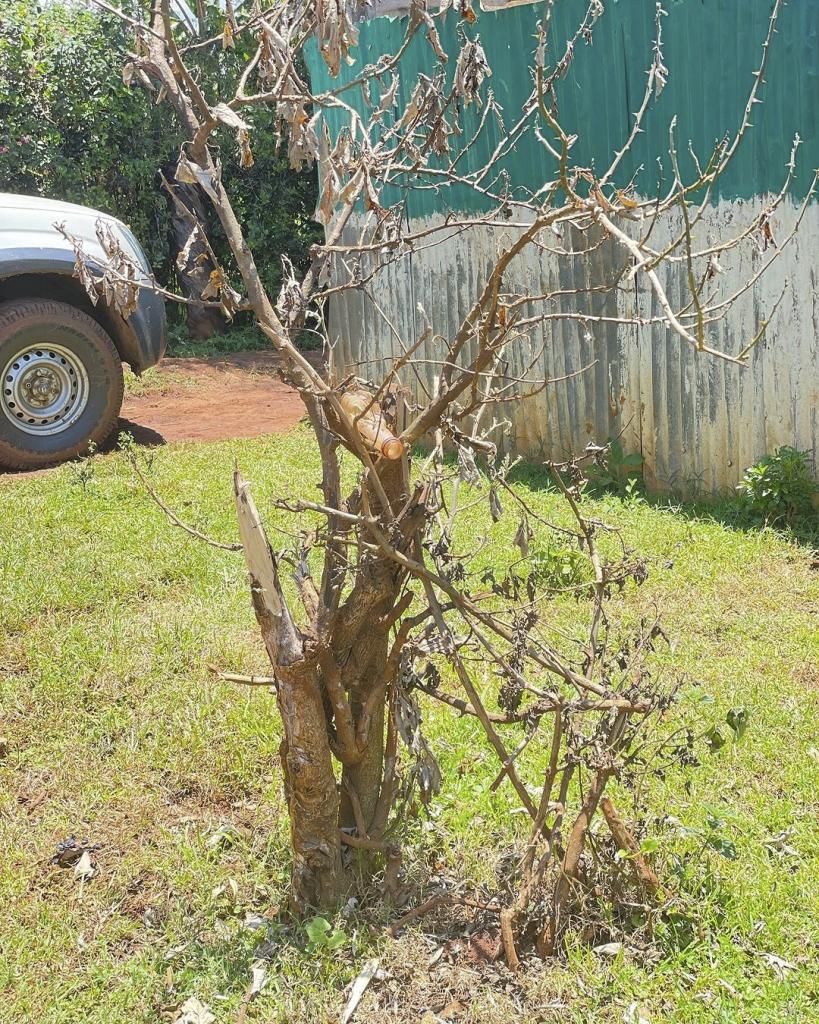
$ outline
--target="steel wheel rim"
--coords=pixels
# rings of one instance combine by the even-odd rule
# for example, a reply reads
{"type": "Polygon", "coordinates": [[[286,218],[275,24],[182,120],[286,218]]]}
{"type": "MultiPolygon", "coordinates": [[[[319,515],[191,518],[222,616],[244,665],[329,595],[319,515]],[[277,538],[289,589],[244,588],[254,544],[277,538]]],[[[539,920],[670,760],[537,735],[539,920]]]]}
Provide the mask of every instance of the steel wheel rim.
{"type": "Polygon", "coordinates": [[[87,406],[89,395],[88,380],[84,365],[75,353],[60,345],[45,343],[26,347],[9,360],[3,371],[0,392],[0,408],[8,420],[25,433],[40,436],[48,436],[63,432],[78,420],[87,406]]]}

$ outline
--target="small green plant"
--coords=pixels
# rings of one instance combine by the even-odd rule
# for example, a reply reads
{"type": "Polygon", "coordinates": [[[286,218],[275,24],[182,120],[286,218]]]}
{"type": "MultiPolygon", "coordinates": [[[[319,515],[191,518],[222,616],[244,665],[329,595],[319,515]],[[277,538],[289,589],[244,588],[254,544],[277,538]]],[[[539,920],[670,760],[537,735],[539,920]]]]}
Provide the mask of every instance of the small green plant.
{"type": "Polygon", "coordinates": [[[810,454],[789,446],[783,446],[754,465],[746,469],[741,483],[737,487],[740,506],[744,513],[755,520],[773,525],[783,523],[790,524],[799,517],[810,514],[813,508],[813,497],[819,489],[810,474],[810,454]]]}
{"type": "Polygon", "coordinates": [[[650,841],[641,843],[642,854],[656,854],[665,849],[663,872],[669,883],[669,893],[675,893],[655,923],[657,940],[673,949],[683,950],[712,930],[721,930],[731,902],[731,894],[720,869],[720,860],[736,861],[739,855],[734,838],[735,823],[718,808],[704,807],[705,820],[698,824],[686,824],[671,816],[665,818],[670,831],[665,841],[656,845],[650,841]]]}
{"type": "Polygon", "coordinates": [[[643,457],[639,452],[625,453],[620,440],[616,438],[608,441],[605,449],[597,458],[594,464],[589,467],[588,475],[591,485],[596,488],[612,490],[621,495],[631,498],[635,497],[637,488],[641,485],[643,473],[643,457]]]}
{"type": "Polygon", "coordinates": [[[725,831],[725,820],[722,815],[708,810],[706,818],[707,831],[705,835],[703,846],[714,851],[724,858],[731,860],[737,860],[737,849],[734,841],[725,831]]]}
{"type": "Polygon", "coordinates": [[[583,582],[589,578],[589,566],[587,556],[577,547],[557,535],[549,535],[544,541],[533,544],[530,556],[532,574],[539,585],[550,590],[563,590],[583,582]]]}
{"type": "Polygon", "coordinates": [[[123,431],[119,433],[117,440],[117,448],[125,457],[132,466],[136,466],[140,460],[149,474],[152,470],[156,453],[152,448],[139,448],[133,434],[127,431],[123,431]]]}
{"type": "MultiPolygon", "coordinates": [[[[734,742],[739,742],[747,730],[750,719],[750,714],[747,708],[737,707],[729,710],[725,718],[725,723],[731,731],[734,742]]],[[[726,745],[727,739],[720,727],[720,723],[713,723],[704,735],[710,752],[714,753],[726,745]]]]}
{"type": "Polygon", "coordinates": [[[343,930],[334,928],[326,919],[319,915],[310,919],[305,925],[305,929],[308,939],[307,951],[311,953],[328,952],[338,949],[347,943],[349,937],[343,930]]]}
{"type": "Polygon", "coordinates": [[[96,471],[95,466],[92,460],[97,451],[97,446],[95,442],[90,441],[87,447],[87,454],[83,456],[79,456],[76,460],[69,463],[68,468],[72,485],[81,487],[84,492],[88,487],[94,480],[96,471]]]}

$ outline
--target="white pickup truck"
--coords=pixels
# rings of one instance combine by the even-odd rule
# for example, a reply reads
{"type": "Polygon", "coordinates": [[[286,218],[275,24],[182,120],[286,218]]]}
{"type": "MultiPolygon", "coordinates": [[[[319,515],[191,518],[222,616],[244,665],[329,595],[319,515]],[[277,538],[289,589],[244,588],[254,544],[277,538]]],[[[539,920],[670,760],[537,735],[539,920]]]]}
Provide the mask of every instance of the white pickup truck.
{"type": "Polygon", "coordinates": [[[72,246],[53,226],[63,223],[67,232],[81,241],[84,253],[92,261],[105,259],[96,231],[98,220],[109,224],[122,246],[149,278],[152,272],[144,253],[128,227],[109,215],[77,205],[40,198],[0,193],[0,456],[0,466],[13,469],[29,469],[68,459],[105,440],[115,427],[123,397],[123,361],[138,373],[160,360],[167,340],[164,301],[153,290],[142,288],[136,309],[126,320],[100,298],[95,306],[74,274],[75,256],[72,246]]]}

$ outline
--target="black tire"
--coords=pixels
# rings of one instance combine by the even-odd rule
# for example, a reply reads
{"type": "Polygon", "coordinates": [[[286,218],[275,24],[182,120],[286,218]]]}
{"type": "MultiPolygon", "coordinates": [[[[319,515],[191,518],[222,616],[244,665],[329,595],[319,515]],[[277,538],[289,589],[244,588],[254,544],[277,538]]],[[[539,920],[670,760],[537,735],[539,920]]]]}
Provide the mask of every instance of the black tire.
{"type": "MultiPolygon", "coordinates": [[[[0,304],[0,374],[4,372],[18,354],[34,346],[60,346],[70,363],[72,357],[80,364],[87,378],[87,402],[77,418],[53,434],[32,434],[17,426],[8,409],[9,398],[0,407],[0,466],[12,469],[34,469],[69,459],[86,452],[90,443],[100,444],[107,439],[116,425],[122,401],[124,384],[121,359],[110,337],[94,319],[68,303],[42,299],[21,299],[0,304]]],[[[0,386],[7,388],[5,377],[0,386]]]]}

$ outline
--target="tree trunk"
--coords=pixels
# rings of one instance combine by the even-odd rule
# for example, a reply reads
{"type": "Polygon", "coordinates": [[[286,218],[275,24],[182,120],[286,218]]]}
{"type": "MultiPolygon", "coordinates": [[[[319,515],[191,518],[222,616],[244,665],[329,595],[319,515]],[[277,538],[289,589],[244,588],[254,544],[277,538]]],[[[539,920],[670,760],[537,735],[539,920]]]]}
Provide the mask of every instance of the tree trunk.
{"type": "MultiPolygon", "coordinates": [[[[171,210],[175,269],[181,291],[187,298],[200,299],[209,281],[210,272],[215,268],[204,238],[204,230],[200,240],[195,240],[188,248],[184,258],[183,253],[198,222],[204,228],[207,224],[207,214],[206,205],[199,189],[194,185],[174,183],[168,185],[171,190],[171,210]]],[[[224,333],[226,326],[225,318],[218,309],[192,305],[187,305],[186,310],[188,334],[193,339],[206,339],[216,334],[224,333]]],[[[171,182],[175,177],[175,167],[171,167],[171,182]]]]}
{"type": "Polygon", "coordinates": [[[382,574],[379,567],[374,569],[370,582],[372,588],[368,604],[371,613],[366,616],[347,657],[342,676],[354,722],[360,723],[368,706],[370,716],[364,748],[357,764],[343,766],[342,775],[340,824],[347,829],[359,826],[352,800],[357,797],[365,830],[369,833],[381,791],[384,761],[385,699],[390,680],[385,678],[389,629],[379,625],[386,611],[393,605],[395,594],[391,566],[388,573],[382,574]]]}
{"type": "MultiPolygon", "coordinates": [[[[371,830],[383,784],[386,711],[386,701],[396,666],[389,666],[390,616],[399,593],[399,576],[390,558],[373,556],[365,572],[361,572],[343,612],[334,641],[337,662],[344,665],[343,679],[355,723],[360,723],[367,707],[370,718],[363,755],[358,763],[342,768],[341,827],[353,827],[358,825],[349,793],[354,793],[360,805],[361,818],[367,831],[371,830]]],[[[406,465],[402,460],[382,465],[380,479],[393,513],[397,512],[407,499],[408,483],[406,465]]],[[[372,490],[368,496],[372,508],[378,509],[378,496],[372,490]]]]}
{"type": "Polygon", "coordinates": [[[345,890],[338,819],[339,801],[318,664],[313,652],[306,648],[305,637],[296,627],[284,598],[276,560],[250,490],[238,471],[234,470],[234,490],[240,534],[250,578],[252,604],[277,681],[277,698],[285,735],[280,750],[290,820],[293,861],[290,901],[293,911],[301,915],[308,907],[331,909],[345,890]]]}
{"type": "Polygon", "coordinates": [[[317,675],[313,672],[304,673],[299,665],[298,671],[278,670],[278,702],[285,733],[280,752],[290,819],[293,860],[290,901],[293,912],[302,913],[308,907],[331,910],[345,892],[347,882],[342,864],[339,828],[339,798],[328,740],[323,698],[317,675]]]}
{"type": "Polygon", "coordinates": [[[357,824],[351,815],[346,783],[349,783],[358,797],[365,826],[368,832],[371,828],[381,790],[383,772],[385,708],[382,700],[373,714],[368,740],[362,759],[358,765],[344,768],[342,774],[342,793],[341,822],[345,827],[357,824]]]}

